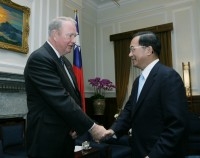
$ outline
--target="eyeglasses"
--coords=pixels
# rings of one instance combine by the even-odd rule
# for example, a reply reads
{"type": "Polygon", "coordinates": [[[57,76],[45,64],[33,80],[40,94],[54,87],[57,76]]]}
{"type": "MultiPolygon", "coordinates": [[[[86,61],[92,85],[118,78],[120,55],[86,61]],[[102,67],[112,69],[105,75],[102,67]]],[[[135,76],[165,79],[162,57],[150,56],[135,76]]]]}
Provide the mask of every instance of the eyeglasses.
{"type": "Polygon", "coordinates": [[[67,33],[65,34],[66,38],[70,38],[70,39],[74,38],[79,34],[77,33],[67,33]]]}
{"type": "Polygon", "coordinates": [[[146,48],[146,46],[134,46],[136,47],[132,46],[130,47],[130,51],[132,54],[135,50],[135,49],[140,48],[143,47],[141,48],[146,48]]]}

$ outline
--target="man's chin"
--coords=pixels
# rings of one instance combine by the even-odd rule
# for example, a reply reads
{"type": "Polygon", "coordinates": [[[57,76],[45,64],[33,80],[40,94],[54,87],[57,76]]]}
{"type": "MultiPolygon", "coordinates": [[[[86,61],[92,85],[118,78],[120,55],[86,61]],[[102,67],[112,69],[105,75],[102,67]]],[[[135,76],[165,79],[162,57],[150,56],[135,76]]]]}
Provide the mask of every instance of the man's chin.
{"type": "Polygon", "coordinates": [[[67,49],[65,52],[65,54],[68,54],[72,52],[72,49],[67,49]]]}
{"type": "Polygon", "coordinates": [[[138,65],[136,63],[136,61],[132,60],[132,65],[134,66],[138,65]]]}
{"type": "Polygon", "coordinates": [[[133,67],[139,68],[138,67],[138,66],[136,62],[134,62],[132,63],[133,67]]]}

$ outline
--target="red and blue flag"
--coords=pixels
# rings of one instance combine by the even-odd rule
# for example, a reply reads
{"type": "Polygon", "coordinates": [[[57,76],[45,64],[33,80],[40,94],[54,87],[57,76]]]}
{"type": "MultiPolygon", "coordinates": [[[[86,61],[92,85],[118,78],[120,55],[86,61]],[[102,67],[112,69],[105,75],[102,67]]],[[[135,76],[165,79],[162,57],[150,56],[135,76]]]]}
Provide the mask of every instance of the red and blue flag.
{"type": "Polygon", "coordinates": [[[78,35],[76,37],[76,43],[74,47],[73,56],[73,70],[77,80],[79,90],[81,94],[82,108],[83,111],[86,112],[85,104],[85,100],[84,85],[83,70],[82,65],[82,61],[81,50],[79,36],[79,29],[78,20],[77,11],[75,11],[75,21],[77,22],[76,27],[78,35]]]}

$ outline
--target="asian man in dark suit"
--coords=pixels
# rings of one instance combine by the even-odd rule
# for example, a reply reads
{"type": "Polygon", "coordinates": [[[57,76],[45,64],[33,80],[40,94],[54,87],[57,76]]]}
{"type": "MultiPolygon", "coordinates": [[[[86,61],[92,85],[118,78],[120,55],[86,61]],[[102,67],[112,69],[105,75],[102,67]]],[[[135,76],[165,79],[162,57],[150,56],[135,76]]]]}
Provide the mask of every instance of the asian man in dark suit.
{"type": "Polygon", "coordinates": [[[96,124],[81,110],[81,97],[77,87],[76,80],[72,70],[72,66],[68,60],[64,55],[70,53],[75,43],[75,38],[77,34],[76,27],[76,22],[71,17],[58,17],[49,24],[49,38],[40,48],[31,53],[24,70],[25,84],[27,95],[28,114],[27,115],[27,133],[26,138],[28,158],[74,158],[74,139],[77,136],[89,131],[95,140],[100,140],[107,131],[104,127],[96,124]]]}
{"type": "Polygon", "coordinates": [[[140,32],[134,35],[130,45],[130,51],[129,56],[132,60],[133,66],[142,70],[141,75],[144,83],[142,88],[140,88],[140,77],[137,77],[133,84],[131,94],[123,110],[117,119],[110,128],[110,132],[118,137],[122,134],[132,128],[132,135],[131,139],[132,153],[132,158],[184,158],[184,140],[186,139],[188,130],[188,116],[186,95],[184,85],[180,76],[176,71],[160,63],[159,56],[161,49],[161,44],[155,33],[146,31],[148,32],[140,32]],[[137,89],[141,89],[140,95],[137,89]]]}

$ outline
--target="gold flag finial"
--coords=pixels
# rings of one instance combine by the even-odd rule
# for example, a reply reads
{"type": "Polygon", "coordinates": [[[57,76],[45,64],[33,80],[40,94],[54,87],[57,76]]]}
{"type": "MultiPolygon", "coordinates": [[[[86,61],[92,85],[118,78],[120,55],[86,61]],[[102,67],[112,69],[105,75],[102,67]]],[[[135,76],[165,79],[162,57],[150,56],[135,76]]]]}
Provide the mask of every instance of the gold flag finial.
{"type": "Polygon", "coordinates": [[[74,11],[74,13],[77,13],[78,12],[76,8],[74,11]]]}

